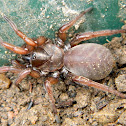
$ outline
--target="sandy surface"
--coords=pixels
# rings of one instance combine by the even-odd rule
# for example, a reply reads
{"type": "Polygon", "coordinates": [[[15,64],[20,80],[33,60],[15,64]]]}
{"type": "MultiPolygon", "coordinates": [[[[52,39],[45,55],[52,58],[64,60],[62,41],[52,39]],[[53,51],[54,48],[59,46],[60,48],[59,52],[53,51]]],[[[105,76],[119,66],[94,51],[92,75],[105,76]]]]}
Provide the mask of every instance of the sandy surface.
{"type": "MultiPolygon", "coordinates": [[[[107,93],[88,87],[83,87],[72,82],[68,82],[66,81],[61,81],[57,84],[53,86],[54,96],[56,100],[56,104],[62,101],[71,100],[75,101],[75,105],[66,107],[58,109],[62,122],[61,126],[74,126],[78,125],[83,126],[118,126],[116,125],[124,126],[126,123],[126,100],[118,97],[112,94],[107,93]]],[[[44,78],[34,79],[29,76],[23,80],[20,84],[24,90],[21,91],[13,84],[17,76],[16,74],[10,73],[6,73],[6,75],[0,74],[0,89],[1,87],[0,94],[0,126],[25,126],[29,125],[42,126],[58,126],[53,115],[51,111],[51,107],[49,101],[48,96],[43,86],[44,78]],[[28,109],[28,107],[32,100],[33,102],[32,108],[28,109]],[[30,82],[32,83],[33,87],[32,91],[29,90],[30,86],[30,82]],[[10,82],[11,79],[11,84],[10,82]]],[[[121,92],[126,92],[126,39],[124,34],[120,37],[113,38],[113,40],[105,45],[105,46],[110,49],[112,53],[115,58],[117,64],[109,76],[99,82],[107,85],[121,92]]]]}

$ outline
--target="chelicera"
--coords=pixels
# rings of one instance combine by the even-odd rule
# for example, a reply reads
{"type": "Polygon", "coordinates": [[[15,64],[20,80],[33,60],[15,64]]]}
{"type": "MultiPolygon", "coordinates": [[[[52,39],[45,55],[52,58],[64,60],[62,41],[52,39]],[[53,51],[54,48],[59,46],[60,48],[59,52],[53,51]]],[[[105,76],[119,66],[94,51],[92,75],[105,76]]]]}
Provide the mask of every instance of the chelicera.
{"type": "Polygon", "coordinates": [[[126,33],[126,30],[120,29],[122,30],[106,30],[91,32],[82,33],[75,35],[73,39],[66,45],[65,46],[65,42],[67,37],[66,31],[68,31],[76,22],[79,19],[86,13],[92,10],[92,7],[89,8],[82,12],[72,20],[61,27],[59,28],[58,33],[58,37],[56,41],[57,42],[54,42],[47,38],[43,36],[38,37],[35,41],[35,39],[28,38],[25,34],[20,31],[12,20],[7,17],[8,16],[3,15],[3,17],[10,25],[17,35],[23,39],[25,43],[22,47],[18,47],[3,41],[4,40],[0,39],[0,43],[1,45],[17,54],[21,54],[21,60],[15,60],[12,62],[12,66],[6,66],[0,67],[0,73],[8,72],[8,71],[16,73],[18,73],[18,76],[15,82],[15,83],[19,88],[19,84],[22,80],[24,78],[28,75],[33,76],[31,77],[37,78],[43,76],[47,77],[46,78],[45,83],[44,81],[45,88],[49,96],[52,107],[52,111],[56,117],[58,123],[59,122],[59,118],[55,104],[55,100],[53,96],[53,92],[51,86],[52,84],[57,83],[59,79],[59,75],[62,74],[66,76],[67,77],[68,76],[75,82],[84,85],[90,86],[98,89],[104,91],[114,94],[123,98],[126,98],[126,95],[115,90],[107,86],[106,86],[92,80],[99,80],[105,78],[112,70],[114,66],[115,62],[113,57],[110,51],[105,47],[101,45],[93,43],[89,43],[83,44],[78,45],[81,41],[88,40],[95,37],[111,35],[121,33],[126,33]]]}

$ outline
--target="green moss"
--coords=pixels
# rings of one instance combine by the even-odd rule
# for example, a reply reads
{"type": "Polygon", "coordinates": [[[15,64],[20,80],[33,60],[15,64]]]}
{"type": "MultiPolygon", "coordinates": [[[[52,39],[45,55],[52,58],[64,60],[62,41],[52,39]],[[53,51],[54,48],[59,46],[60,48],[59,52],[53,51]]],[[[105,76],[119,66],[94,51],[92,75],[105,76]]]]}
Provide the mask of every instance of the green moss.
{"type": "MultiPolygon", "coordinates": [[[[124,23],[120,22],[120,18],[118,17],[121,17],[121,19],[125,19],[125,17],[120,12],[121,5],[118,0],[65,0],[57,1],[55,0],[8,0],[0,2],[0,12],[4,13],[5,14],[15,22],[20,30],[24,32],[27,36],[32,38],[37,37],[43,35],[47,37],[52,39],[55,37],[55,33],[58,29],[61,26],[80,12],[91,6],[94,8],[92,12],[87,14],[83,18],[87,17],[84,23],[82,23],[76,32],[94,31],[98,30],[109,29],[120,29],[123,24],[124,23]]],[[[3,40],[16,45],[19,46],[23,44],[24,43],[13,31],[10,27],[7,22],[5,22],[1,15],[0,18],[0,35],[3,39],[3,40]]],[[[5,54],[5,49],[2,48],[4,47],[0,47],[0,65],[2,65],[10,59],[12,58],[12,55],[9,55],[5,54]]],[[[95,42],[100,43],[102,44],[106,42],[106,37],[99,37],[101,38],[97,38],[87,41],[88,42],[95,42]]],[[[111,37],[107,37],[107,39],[111,40],[111,37]]],[[[75,30],[74,27],[69,31],[75,30]]],[[[123,8],[121,11],[122,12],[123,8]]]]}

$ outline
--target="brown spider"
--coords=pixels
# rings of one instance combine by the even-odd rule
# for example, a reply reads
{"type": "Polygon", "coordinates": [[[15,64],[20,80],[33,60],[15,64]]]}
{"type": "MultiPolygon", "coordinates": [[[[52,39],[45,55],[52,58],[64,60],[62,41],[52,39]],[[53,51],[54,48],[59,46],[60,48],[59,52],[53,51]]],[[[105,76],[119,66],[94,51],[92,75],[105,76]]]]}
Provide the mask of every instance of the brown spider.
{"type": "Polygon", "coordinates": [[[53,112],[56,117],[57,122],[61,122],[60,121],[57,110],[55,104],[55,100],[53,96],[53,92],[51,86],[53,84],[58,82],[59,76],[61,73],[65,73],[63,75],[71,77],[72,80],[77,83],[90,86],[106,92],[112,93],[123,98],[126,98],[126,95],[115,90],[107,86],[101,84],[91,80],[99,80],[105,78],[112,70],[115,63],[114,59],[110,51],[105,47],[101,45],[92,43],[83,44],[77,45],[78,44],[82,41],[101,36],[105,36],[115,34],[122,33],[126,33],[126,30],[107,30],[92,32],[81,33],[76,35],[70,42],[67,46],[63,43],[66,41],[67,34],[66,36],[66,31],[74,25],[78,19],[79,19],[86,13],[92,10],[92,7],[89,8],[82,12],[76,17],[72,20],[61,27],[58,31],[58,37],[56,42],[52,42],[51,40],[46,38],[43,36],[38,37],[36,40],[29,38],[23,33],[19,30],[18,29],[14,22],[7,17],[8,16],[3,15],[3,17],[10,25],[17,35],[23,39],[25,43],[22,47],[18,47],[3,41],[0,38],[0,44],[6,48],[14,52],[14,53],[21,54],[21,60],[16,60],[12,62],[12,66],[6,66],[0,67],[0,73],[11,71],[10,72],[18,73],[18,76],[15,82],[15,83],[19,88],[19,84],[22,80],[24,78],[28,75],[33,76],[31,77],[37,78],[42,76],[46,76],[47,78],[44,83],[47,92],[49,96],[52,107],[53,112]]]}

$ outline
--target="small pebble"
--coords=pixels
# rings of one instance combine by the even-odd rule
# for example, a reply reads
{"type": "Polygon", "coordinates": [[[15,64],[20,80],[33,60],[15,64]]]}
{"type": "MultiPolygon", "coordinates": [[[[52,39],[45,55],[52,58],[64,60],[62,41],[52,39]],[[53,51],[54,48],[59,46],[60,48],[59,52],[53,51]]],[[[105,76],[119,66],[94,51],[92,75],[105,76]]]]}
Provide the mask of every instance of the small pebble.
{"type": "Polygon", "coordinates": [[[109,102],[106,106],[107,107],[105,107],[101,110],[97,112],[97,111],[92,114],[93,119],[100,124],[105,125],[106,124],[115,122],[119,117],[121,115],[123,108],[124,104],[125,106],[126,100],[124,99],[123,101],[122,99],[114,102],[112,100],[110,104],[109,102]],[[118,109],[121,107],[122,107],[122,109],[118,109]]]}
{"type": "Polygon", "coordinates": [[[9,111],[8,114],[8,119],[12,119],[16,116],[15,115],[13,111],[9,111]]]}
{"type": "Polygon", "coordinates": [[[119,122],[117,123],[120,123],[124,125],[126,124],[126,109],[121,115],[117,121],[119,122]]]}
{"type": "Polygon", "coordinates": [[[111,123],[109,122],[114,122],[118,117],[118,115],[116,115],[115,111],[106,110],[108,111],[104,110],[101,110],[103,111],[95,112],[93,115],[94,119],[98,122],[102,124],[111,123]]]}
{"type": "Polygon", "coordinates": [[[90,96],[90,92],[86,90],[83,89],[83,88],[79,88],[75,91],[77,91],[77,96],[76,94],[75,101],[78,103],[74,105],[76,106],[75,107],[79,108],[83,108],[87,106],[89,101],[90,96]]]}
{"type": "Polygon", "coordinates": [[[77,93],[76,94],[76,90],[75,86],[70,85],[68,91],[69,98],[70,97],[72,98],[75,97],[77,93]]]}
{"type": "Polygon", "coordinates": [[[85,121],[81,118],[75,118],[77,117],[71,119],[69,118],[65,118],[65,119],[62,125],[65,126],[89,126],[85,123],[87,122],[83,122],[85,121]]]}
{"type": "Polygon", "coordinates": [[[37,120],[38,122],[38,117],[34,115],[35,116],[29,116],[29,118],[28,118],[31,122],[32,124],[36,124],[37,120]]]}
{"type": "Polygon", "coordinates": [[[126,47],[124,47],[126,46],[122,47],[118,49],[115,50],[115,54],[116,54],[117,61],[119,64],[120,65],[126,64],[126,47]]]}
{"type": "Polygon", "coordinates": [[[5,89],[9,88],[11,83],[10,79],[7,78],[4,74],[0,74],[0,89],[5,89]]]}
{"type": "Polygon", "coordinates": [[[126,74],[121,74],[123,75],[119,75],[115,80],[115,83],[118,91],[123,92],[125,92],[126,90],[126,74]]]}
{"type": "Polygon", "coordinates": [[[66,93],[62,93],[60,96],[61,101],[64,101],[68,99],[68,95],[66,93]]]}

